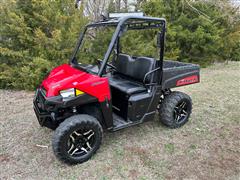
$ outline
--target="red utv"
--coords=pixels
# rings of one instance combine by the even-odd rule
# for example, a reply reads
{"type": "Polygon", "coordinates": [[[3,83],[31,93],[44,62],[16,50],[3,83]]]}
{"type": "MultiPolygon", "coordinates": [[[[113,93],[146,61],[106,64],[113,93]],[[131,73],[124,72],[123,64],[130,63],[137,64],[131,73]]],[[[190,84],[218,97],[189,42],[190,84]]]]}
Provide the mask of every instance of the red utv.
{"type": "Polygon", "coordinates": [[[117,17],[87,25],[80,37],[69,64],[65,64],[53,69],[37,90],[34,99],[34,109],[40,125],[56,130],[53,136],[52,144],[55,155],[61,160],[67,163],[72,164],[81,163],[87,161],[98,149],[101,143],[103,130],[114,131],[142,123],[153,119],[157,111],[159,119],[162,123],[171,128],[177,128],[182,126],[188,121],[192,108],[191,98],[184,93],[170,90],[172,88],[191,84],[199,82],[199,73],[200,69],[198,65],[173,61],[163,60],[164,54],[164,45],[166,26],[166,19],[141,16],[130,16],[117,17]],[[147,29],[154,29],[158,32],[156,35],[156,49],[159,49],[159,58],[129,55],[121,51],[121,39],[125,32],[134,30],[138,32],[147,29]],[[93,39],[95,33],[90,29],[97,28],[109,27],[114,28],[109,44],[102,60],[93,58],[91,62],[97,62],[97,65],[82,64],[78,61],[84,61],[84,58],[79,59],[78,53],[84,55],[89,54],[89,48],[82,50],[86,33],[89,31],[93,39]]]}

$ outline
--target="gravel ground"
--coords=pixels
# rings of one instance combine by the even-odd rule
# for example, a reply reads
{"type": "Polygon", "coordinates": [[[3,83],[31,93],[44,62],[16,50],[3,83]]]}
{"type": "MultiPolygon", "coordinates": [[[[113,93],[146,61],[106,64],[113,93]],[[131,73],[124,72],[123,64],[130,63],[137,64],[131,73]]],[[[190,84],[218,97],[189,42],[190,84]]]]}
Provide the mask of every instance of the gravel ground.
{"type": "Polygon", "coordinates": [[[86,163],[74,166],[70,166],[63,164],[57,160],[53,154],[51,144],[52,131],[48,129],[39,127],[35,116],[32,107],[33,92],[0,90],[0,179],[94,179],[208,179],[223,179],[240,180],[240,174],[240,71],[240,63],[232,62],[226,64],[216,64],[206,69],[202,69],[201,78],[202,83],[177,89],[189,94],[192,97],[194,105],[193,113],[190,120],[184,127],[174,130],[168,129],[158,122],[157,115],[154,121],[150,122],[113,133],[105,133],[103,143],[100,149],[94,157],[86,163]]]}

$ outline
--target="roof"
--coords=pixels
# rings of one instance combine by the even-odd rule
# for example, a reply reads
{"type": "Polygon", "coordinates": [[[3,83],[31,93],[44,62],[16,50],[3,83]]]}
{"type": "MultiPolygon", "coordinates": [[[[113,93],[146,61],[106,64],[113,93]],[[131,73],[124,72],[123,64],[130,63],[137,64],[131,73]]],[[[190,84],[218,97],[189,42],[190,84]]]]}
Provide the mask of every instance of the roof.
{"type": "Polygon", "coordinates": [[[109,19],[102,21],[91,23],[86,26],[90,27],[103,26],[105,25],[110,26],[116,26],[120,24],[121,25],[125,24],[128,20],[132,20],[133,21],[128,24],[130,24],[134,23],[134,21],[134,20],[138,22],[135,22],[135,23],[139,23],[154,22],[166,23],[166,20],[163,18],[150,17],[146,16],[141,17],[137,16],[123,16],[125,17],[115,18],[109,19]],[[142,22],[141,21],[142,19],[142,22]]]}

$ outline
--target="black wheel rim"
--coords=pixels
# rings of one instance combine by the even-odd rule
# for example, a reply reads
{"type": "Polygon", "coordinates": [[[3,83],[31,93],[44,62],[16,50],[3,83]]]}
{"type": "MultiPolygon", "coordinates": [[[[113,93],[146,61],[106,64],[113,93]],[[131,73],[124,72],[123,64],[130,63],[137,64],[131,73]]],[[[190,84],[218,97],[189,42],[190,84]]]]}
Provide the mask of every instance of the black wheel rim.
{"type": "Polygon", "coordinates": [[[180,124],[185,121],[188,117],[189,114],[188,109],[188,103],[185,101],[181,101],[174,109],[174,115],[175,121],[179,124],[180,124]]]}
{"type": "Polygon", "coordinates": [[[69,155],[76,158],[76,157],[80,157],[89,154],[92,150],[96,141],[95,134],[95,132],[91,129],[85,129],[83,130],[76,130],[72,132],[69,136],[69,138],[67,144],[67,151],[69,155]]]}

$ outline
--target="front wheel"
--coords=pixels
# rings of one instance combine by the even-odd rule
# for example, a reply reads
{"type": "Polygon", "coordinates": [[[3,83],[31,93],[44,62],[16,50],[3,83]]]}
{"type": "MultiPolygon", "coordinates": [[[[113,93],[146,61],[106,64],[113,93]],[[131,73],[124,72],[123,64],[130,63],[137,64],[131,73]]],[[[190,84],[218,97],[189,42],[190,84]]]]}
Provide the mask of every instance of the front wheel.
{"type": "Polygon", "coordinates": [[[82,163],[90,159],[95,152],[99,149],[102,139],[102,128],[100,124],[97,119],[91,116],[87,115],[75,115],[69,118],[68,118],[62,123],[59,126],[56,130],[53,136],[52,143],[54,153],[58,159],[64,162],[69,164],[73,164],[82,163]]]}
{"type": "Polygon", "coordinates": [[[178,128],[184,125],[188,120],[192,111],[192,102],[190,97],[186,94],[181,92],[176,91],[169,94],[165,97],[160,105],[159,112],[160,117],[160,121],[165,125],[171,128],[178,128]]]}

